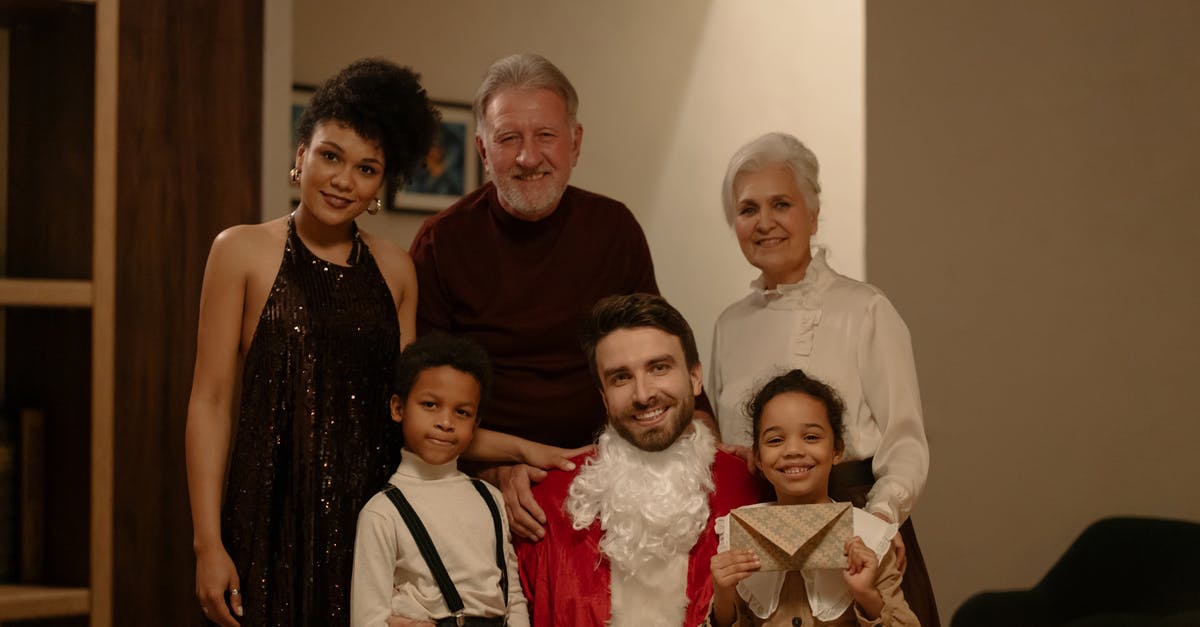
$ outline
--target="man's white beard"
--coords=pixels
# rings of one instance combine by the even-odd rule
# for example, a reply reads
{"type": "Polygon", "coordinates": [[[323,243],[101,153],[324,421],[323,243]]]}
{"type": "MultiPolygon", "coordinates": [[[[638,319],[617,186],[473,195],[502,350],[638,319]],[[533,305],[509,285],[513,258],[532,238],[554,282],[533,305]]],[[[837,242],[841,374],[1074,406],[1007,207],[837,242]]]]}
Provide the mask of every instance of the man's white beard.
{"type": "MultiPolygon", "coordinates": [[[[503,176],[491,178],[496,184],[498,196],[507,204],[506,209],[514,213],[521,219],[532,221],[540,220],[550,215],[557,207],[566,188],[566,180],[560,185],[551,185],[539,190],[524,190],[516,183],[503,176]]],[[[547,176],[552,176],[554,172],[550,172],[547,176]]]]}
{"type": "Polygon", "coordinates": [[[644,452],[618,435],[610,426],[599,438],[597,455],[583,467],[571,485],[565,507],[576,530],[588,529],[598,517],[604,533],[598,547],[611,563],[613,592],[612,625],[625,624],[625,619],[640,619],[628,624],[682,624],[686,602],[687,557],[707,523],[709,512],[708,498],[714,487],[710,468],[715,455],[715,439],[704,425],[693,425],[692,432],[684,435],[663,452],[644,452]],[[644,614],[649,612],[666,615],[660,621],[644,614]],[[668,601],[674,596],[678,603],[668,601]]]}

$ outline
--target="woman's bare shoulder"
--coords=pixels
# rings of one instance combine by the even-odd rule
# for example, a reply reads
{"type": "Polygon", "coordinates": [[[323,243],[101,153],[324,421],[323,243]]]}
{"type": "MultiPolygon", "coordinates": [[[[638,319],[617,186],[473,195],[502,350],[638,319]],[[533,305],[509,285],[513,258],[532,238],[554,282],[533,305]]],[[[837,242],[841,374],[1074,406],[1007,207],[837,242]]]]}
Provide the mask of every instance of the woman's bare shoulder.
{"type": "Polygon", "coordinates": [[[278,258],[287,236],[287,216],[259,224],[245,224],[229,227],[218,234],[214,240],[209,259],[237,266],[247,266],[268,258],[278,258]]]}
{"type": "Polygon", "coordinates": [[[286,239],[287,227],[287,216],[261,223],[253,224],[241,224],[229,227],[220,232],[215,238],[214,243],[220,242],[229,245],[249,245],[274,240],[282,241],[286,239]]]}
{"type": "Polygon", "coordinates": [[[369,233],[364,231],[360,231],[361,237],[370,250],[385,277],[395,278],[407,282],[407,277],[411,275],[415,278],[415,273],[413,263],[407,251],[395,242],[387,238],[369,233]]]}

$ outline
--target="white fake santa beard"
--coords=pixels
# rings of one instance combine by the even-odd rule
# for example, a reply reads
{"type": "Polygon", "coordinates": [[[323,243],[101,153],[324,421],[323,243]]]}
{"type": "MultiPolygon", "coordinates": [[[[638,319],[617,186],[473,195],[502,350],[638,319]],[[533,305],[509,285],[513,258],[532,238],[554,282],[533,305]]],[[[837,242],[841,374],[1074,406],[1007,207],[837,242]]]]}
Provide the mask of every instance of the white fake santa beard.
{"type": "Polygon", "coordinates": [[[706,427],[696,426],[663,452],[645,452],[625,440],[610,427],[599,438],[597,455],[584,466],[571,485],[565,506],[575,529],[587,529],[598,517],[604,534],[598,546],[612,566],[612,625],[682,625],[688,601],[686,590],[689,553],[705,527],[709,513],[708,497],[714,488],[710,469],[715,455],[715,439],[706,427]]]}

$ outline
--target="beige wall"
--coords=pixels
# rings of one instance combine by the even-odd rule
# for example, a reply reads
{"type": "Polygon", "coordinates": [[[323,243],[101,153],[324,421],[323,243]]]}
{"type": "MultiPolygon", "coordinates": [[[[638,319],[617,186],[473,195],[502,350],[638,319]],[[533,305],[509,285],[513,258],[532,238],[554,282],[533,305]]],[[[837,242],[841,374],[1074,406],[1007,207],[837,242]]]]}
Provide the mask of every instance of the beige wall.
{"type": "MultiPolygon", "coordinates": [[[[1162,515],[1200,520],[1200,465],[1187,447],[1200,439],[1199,401],[1185,393],[1200,365],[1200,289],[1193,270],[1200,266],[1200,215],[1194,183],[1200,164],[1193,145],[1200,136],[1200,51],[1191,31],[1200,16],[1191,0],[1034,2],[890,3],[715,0],[689,3],[540,1],[510,3],[363,0],[350,12],[316,0],[295,0],[291,33],[293,80],[315,84],[360,55],[381,55],[419,69],[431,94],[441,99],[468,101],[489,61],[518,49],[541,52],[562,66],[581,91],[585,149],[574,182],[628,202],[648,231],[663,291],[689,315],[705,352],[715,313],[740,295],[752,275],[719,215],[717,188],[726,158],[742,141],[770,129],[789,130],[808,140],[823,161],[826,190],[820,235],[833,247],[833,264],[854,276],[863,276],[864,254],[870,280],[887,291],[913,329],[933,451],[931,482],[915,515],[946,620],[972,591],[1032,585],[1086,523],[1108,514],[1162,515]],[[869,249],[862,251],[865,218],[869,249]]],[[[362,222],[407,246],[422,218],[391,214],[362,222]]],[[[268,90],[286,90],[286,82],[267,76],[268,90]]]]}
{"type": "Polygon", "coordinates": [[[292,0],[263,0],[264,13],[263,58],[262,164],[263,179],[261,189],[263,218],[278,217],[290,210],[290,188],[287,174],[294,162],[294,152],[286,149],[291,140],[290,117],[287,113],[291,104],[292,66],[292,0]]]}
{"type": "MultiPolygon", "coordinates": [[[[851,1],[796,2],[792,0],[677,2],[550,0],[440,2],[434,1],[360,0],[351,12],[337,4],[314,0],[295,0],[293,12],[293,75],[297,82],[318,83],[357,57],[373,55],[392,59],[422,72],[428,92],[437,99],[470,101],[485,69],[494,58],[527,50],[548,56],[571,78],[581,96],[580,118],[585,128],[581,161],[573,177],[574,184],[621,199],[635,212],[647,232],[662,292],[691,320],[706,358],[713,324],[720,309],[744,294],[755,272],[746,264],[720,214],[719,186],[726,161],[738,145],[768,130],[790,131],[810,141],[825,166],[826,208],[822,216],[821,237],[833,248],[833,263],[851,275],[863,275],[863,2],[851,1]]],[[[363,228],[381,232],[407,247],[423,216],[394,214],[362,218],[363,228]]],[[[263,213],[281,215],[284,207],[263,213]]]]}
{"type": "Polygon", "coordinates": [[[912,327],[933,455],[928,491],[914,515],[945,619],[973,591],[1032,586],[1087,523],[1114,513],[1199,519],[1200,399],[1195,393],[1200,364],[1200,152],[1200,37],[1200,4],[1190,1],[940,1],[917,3],[870,2],[867,15],[867,259],[870,277],[889,294],[912,327]]]}

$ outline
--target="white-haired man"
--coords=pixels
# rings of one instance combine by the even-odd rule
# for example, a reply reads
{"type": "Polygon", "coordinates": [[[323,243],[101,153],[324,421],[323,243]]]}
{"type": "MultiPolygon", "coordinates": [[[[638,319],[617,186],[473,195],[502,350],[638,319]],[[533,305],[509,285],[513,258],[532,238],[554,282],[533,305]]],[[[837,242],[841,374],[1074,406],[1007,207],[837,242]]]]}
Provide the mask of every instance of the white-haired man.
{"type": "MultiPolygon", "coordinates": [[[[517,54],[497,60],[486,72],[473,104],[477,125],[476,146],[491,181],[425,222],[410,248],[420,287],[417,316],[418,334],[436,330],[469,337],[482,345],[493,359],[496,385],[482,424],[485,428],[560,447],[575,448],[590,443],[605,423],[604,407],[593,392],[588,366],[576,340],[579,319],[603,296],[641,292],[658,293],[650,252],[643,232],[629,209],[618,201],[567,184],[580,155],[583,128],[576,118],[579,97],[567,77],[547,59],[533,54],[517,54]]],[[[529,480],[543,477],[541,470],[519,465],[502,467],[487,477],[503,489],[517,535],[539,538],[543,513],[529,496],[529,480]]],[[[697,417],[716,428],[706,396],[699,396],[697,417]]]]}

